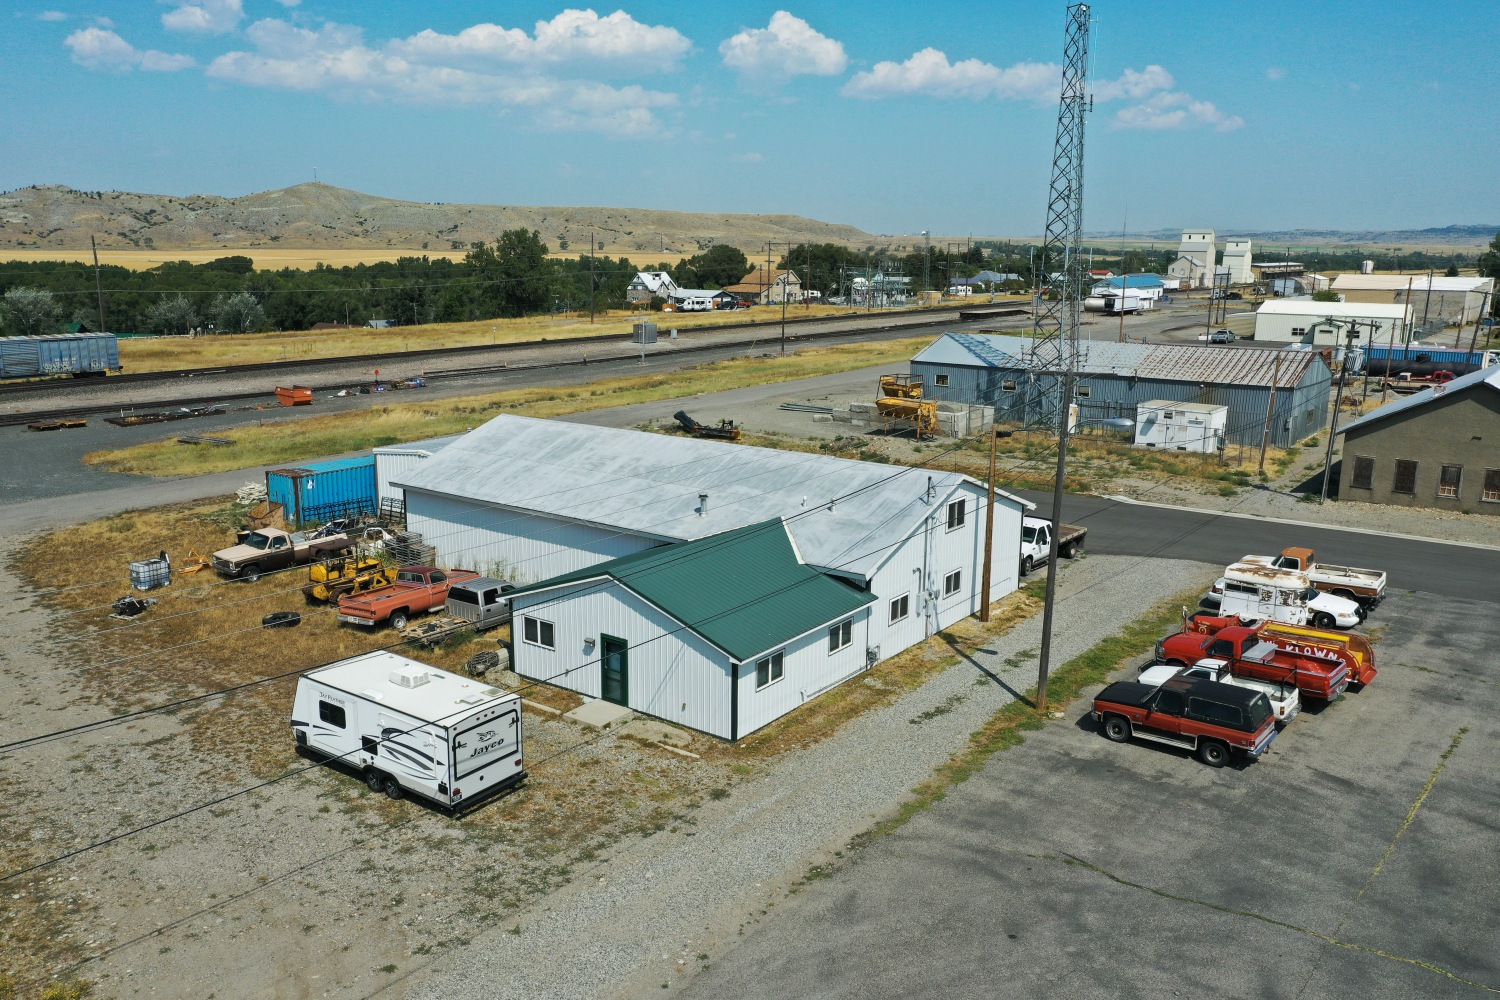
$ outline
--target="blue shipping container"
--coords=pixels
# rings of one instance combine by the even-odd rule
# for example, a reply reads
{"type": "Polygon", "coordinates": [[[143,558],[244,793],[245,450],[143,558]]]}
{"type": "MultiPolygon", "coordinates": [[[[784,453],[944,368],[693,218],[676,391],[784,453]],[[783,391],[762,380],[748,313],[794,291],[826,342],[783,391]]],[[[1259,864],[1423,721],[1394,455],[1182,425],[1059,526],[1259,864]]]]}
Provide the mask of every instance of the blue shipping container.
{"type": "Polygon", "coordinates": [[[27,378],[50,375],[100,374],[121,369],[116,338],[112,333],[80,333],[0,338],[0,379],[27,378]]]}
{"type": "Polygon", "coordinates": [[[1486,352],[1424,347],[1380,347],[1371,345],[1367,350],[1369,360],[1423,361],[1444,364],[1465,364],[1484,365],[1486,352]]]}
{"type": "Polygon", "coordinates": [[[367,456],[312,464],[301,467],[271,471],[266,474],[268,499],[271,503],[282,505],[285,519],[297,528],[355,514],[376,512],[378,504],[374,456],[367,456]]]}

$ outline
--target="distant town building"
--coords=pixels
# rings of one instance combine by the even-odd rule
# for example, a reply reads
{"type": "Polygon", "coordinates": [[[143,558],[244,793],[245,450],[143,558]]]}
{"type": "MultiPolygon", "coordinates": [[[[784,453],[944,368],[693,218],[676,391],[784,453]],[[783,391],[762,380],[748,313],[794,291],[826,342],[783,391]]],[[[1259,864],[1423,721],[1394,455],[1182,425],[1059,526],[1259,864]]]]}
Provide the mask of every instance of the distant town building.
{"type": "Polygon", "coordinates": [[[653,297],[669,299],[671,292],[678,288],[669,273],[664,271],[644,271],[638,273],[626,287],[626,300],[635,304],[648,303],[653,297]]]}
{"type": "Polygon", "coordinates": [[[1222,256],[1222,269],[1228,272],[1228,280],[1231,285],[1251,284],[1255,279],[1252,269],[1252,244],[1250,240],[1227,240],[1222,256]]]}
{"type": "Polygon", "coordinates": [[[741,301],[753,305],[777,304],[802,300],[802,290],[801,281],[794,271],[784,270],[765,271],[754,266],[741,282],[728,286],[723,290],[732,294],[741,301]]]}
{"type": "Polygon", "coordinates": [[[1214,229],[1200,230],[1185,230],[1182,235],[1177,258],[1167,267],[1168,276],[1176,277],[1187,282],[1187,288],[1206,288],[1212,280],[1217,262],[1216,247],[1216,235],[1214,229]]]}
{"type": "Polygon", "coordinates": [[[1404,345],[1409,338],[1411,310],[1408,306],[1383,304],[1315,301],[1311,299],[1284,298],[1265,301],[1256,313],[1254,337],[1257,343],[1276,344],[1305,344],[1317,347],[1341,347],[1345,345],[1349,321],[1357,321],[1359,335],[1354,342],[1357,347],[1391,344],[1404,345]]]}
{"type": "Polygon", "coordinates": [[[1466,325],[1475,321],[1482,315],[1487,301],[1491,301],[1495,290],[1495,278],[1386,274],[1362,274],[1340,274],[1333,279],[1332,290],[1344,294],[1345,301],[1412,305],[1414,312],[1414,322],[1424,325],[1466,325]]]}

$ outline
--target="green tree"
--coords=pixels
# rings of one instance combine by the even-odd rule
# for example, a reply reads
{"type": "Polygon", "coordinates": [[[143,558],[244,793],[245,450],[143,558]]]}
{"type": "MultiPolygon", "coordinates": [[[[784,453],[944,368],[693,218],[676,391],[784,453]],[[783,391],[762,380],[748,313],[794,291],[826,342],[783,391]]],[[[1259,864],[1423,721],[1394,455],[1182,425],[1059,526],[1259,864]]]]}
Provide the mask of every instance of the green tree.
{"type": "Polygon", "coordinates": [[[196,308],[190,299],[180,294],[175,296],[159,298],[146,312],[146,327],[149,331],[169,335],[183,335],[188,333],[198,324],[199,318],[196,308]]]}
{"type": "Polygon", "coordinates": [[[1500,278],[1500,233],[1489,243],[1489,250],[1478,257],[1478,264],[1480,275],[1485,277],[1500,278]]]}
{"type": "Polygon", "coordinates": [[[246,333],[255,332],[265,325],[266,320],[264,310],[254,295],[248,292],[238,292],[231,295],[218,297],[211,309],[218,331],[222,333],[246,333]]]}
{"type": "Polygon", "coordinates": [[[864,269],[871,261],[869,255],[838,244],[828,243],[798,245],[779,261],[778,267],[794,269],[802,279],[805,286],[818,291],[825,297],[839,294],[845,274],[852,268],[864,269]]]}
{"type": "MultiPolygon", "coordinates": [[[[719,288],[740,282],[750,270],[748,258],[740,249],[729,245],[721,244],[684,261],[683,271],[692,274],[692,287],[719,288]]],[[[673,268],[673,278],[680,285],[684,284],[679,277],[679,268],[673,268]]]]}
{"type": "Polygon", "coordinates": [[[58,332],[58,308],[51,291],[29,287],[16,287],[8,290],[4,297],[4,310],[7,326],[17,334],[31,336],[58,332]]]}
{"type": "Polygon", "coordinates": [[[1327,289],[1315,291],[1311,297],[1312,301],[1325,302],[1338,302],[1342,301],[1340,293],[1327,289]]]}
{"type": "Polygon", "coordinates": [[[1459,271],[1456,264],[1450,264],[1444,275],[1448,277],[1459,277],[1459,271]]]}

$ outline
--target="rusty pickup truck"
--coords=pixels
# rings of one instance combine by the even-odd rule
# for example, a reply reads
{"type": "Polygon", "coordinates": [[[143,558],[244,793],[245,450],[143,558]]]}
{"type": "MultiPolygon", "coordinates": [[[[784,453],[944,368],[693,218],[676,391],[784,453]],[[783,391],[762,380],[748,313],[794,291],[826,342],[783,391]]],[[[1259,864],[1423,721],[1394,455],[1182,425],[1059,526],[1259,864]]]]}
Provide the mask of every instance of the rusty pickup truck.
{"type": "Polygon", "coordinates": [[[478,578],[481,574],[467,570],[445,570],[422,566],[409,566],[398,571],[394,583],[359,594],[342,596],[338,602],[338,621],[371,628],[386,623],[399,630],[405,628],[413,617],[430,611],[444,609],[450,586],[454,584],[478,578]]]}

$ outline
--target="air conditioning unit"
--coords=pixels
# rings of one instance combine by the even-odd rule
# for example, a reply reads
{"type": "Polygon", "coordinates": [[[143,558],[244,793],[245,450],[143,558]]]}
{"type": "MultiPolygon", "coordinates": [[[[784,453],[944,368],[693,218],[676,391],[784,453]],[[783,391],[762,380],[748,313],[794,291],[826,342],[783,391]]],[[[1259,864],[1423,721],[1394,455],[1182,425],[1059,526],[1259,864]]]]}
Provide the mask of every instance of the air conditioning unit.
{"type": "Polygon", "coordinates": [[[881,649],[879,645],[867,647],[866,656],[867,668],[871,668],[879,662],[881,658],[881,649]]]}
{"type": "Polygon", "coordinates": [[[420,665],[409,664],[393,669],[389,676],[391,683],[402,688],[415,689],[428,683],[430,679],[430,673],[420,665]]]}

